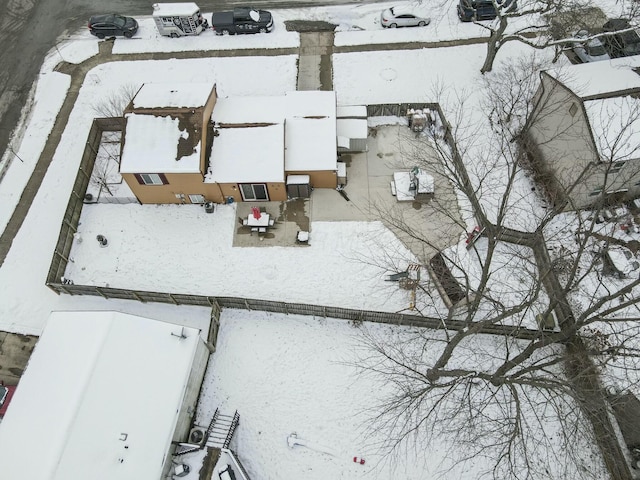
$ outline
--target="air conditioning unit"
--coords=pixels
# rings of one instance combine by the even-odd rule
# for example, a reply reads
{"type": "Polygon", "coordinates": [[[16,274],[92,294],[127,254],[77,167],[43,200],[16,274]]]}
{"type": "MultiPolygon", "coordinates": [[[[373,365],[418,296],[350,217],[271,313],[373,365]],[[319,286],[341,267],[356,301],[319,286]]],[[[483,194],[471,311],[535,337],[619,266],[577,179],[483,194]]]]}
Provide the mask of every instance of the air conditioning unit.
{"type": "Polygon", "coordinates": [[[204,445],[207,439],[207,433],[206,428],[202,427],[195,426],[190,431],[188,439],[188,443],[201,446],[204,445]]]}

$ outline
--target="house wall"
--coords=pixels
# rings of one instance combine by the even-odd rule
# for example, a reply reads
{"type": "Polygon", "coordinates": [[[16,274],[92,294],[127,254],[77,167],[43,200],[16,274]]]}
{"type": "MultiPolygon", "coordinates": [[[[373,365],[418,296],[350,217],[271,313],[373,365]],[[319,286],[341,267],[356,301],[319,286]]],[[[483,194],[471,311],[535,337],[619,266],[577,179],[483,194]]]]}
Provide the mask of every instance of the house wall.
{"type": "Polygon", "coordinates": [[[627,160],[623,168],[616,172],[611,170],[611,162],[600,158],[584,107],[584,102],[555,79],[543,72],[541,76],[541,85],[536,96],[540,98],[534,109],[527,132],[529,139],[535,143],[539,161],[551,170],[567,195],[569,200],[566,209],[574,209],[587,208],[606,200],[620,201],[637,197],[640,193],[640,159],[627,160]],[[572,105],[575,105],[575,113],[571,114],[572,105]]]}
{"type": "Polygon", "coordinates": [[[164,461],[162,478],[167,478],[172,465],[172,456],[174,452],[176,443],[187,441],[196,409],[198,399],[210,354],[210,350],[206,346],[202,339],[198,344],[193,360],[191,371],[188,379],[186,383],[185,392],[182,404],[178,413],[178,417],[172,440],[172,445],[170,449],[166,454],[164,461]]]}
{"type": "Polygon", "coordinates": [[[541,76],[541,85],[538,94],[539,100],[533,112],[528,130],[529,137],[536,145],[541,158],[536,160],[543,162],[554,174],[565,192],[567,192],[576,209],[592,201],[588,194],[599,186],[598,174],[594,179],[594,168],[597,164],[598,158],[582,101],[569,90],[554,79],[543,72],[541,76]]]}
{"type": "Polygon", "coordinates": [[[198,399],[210,354],[210,350],[206,346],[202,339],[198,344],[194,357],[191,372],[186,387],[182,405],[179,412],[173,439],[174,442],[182,442],[186,440],[191,427],[197,404],[198,399]]]}
{"type": "MultiPolygon", "coordinates": [[[[227,184],[208,184],[210,187],[212,201],[219,203],[224,203],[227,197],[233,197],[235,202],[242,202],[243,200],[239,185],[235,183],[229,183],[227,184]],[[222,196],[218,195],[221,190],[222,196]]],[[[286,201],[287,199],[285,184],[276,182],[277,183],[267,183],[267,189],[270,201],[286,201]]]]}
{"type": "Polygon", "coordinates": [[[203,195],[207,198],[205,186],[203,182],[203,175],[199,173],[191,173],[165,174],[168,183],[164,185],[141,185],[138,181],[134,174],[124,173],[122,176],[138,199],[143,204],[173,204],[190,203],[188,194],[199,194],[203,195]],[[184,201],[176,196],[176,194],[184,194],[184,201]]]}
{"type": "MultiPolygon", "coordinates": [[[[310,175],[310,182],[313,188],[329,188],[334,189],[338,186],[337,176],[337,172],[333,170],[329,171],[287,171],[286,175],[310,175]]],[[[285,200],[286,198],[286,191],[285,193],[285,200]]]]}
{"type": "Polygon", "coordinates": [[[202,173],[206,171],[206,163],[211,150],[211,141],[209,138],[209,132],[213,129],[208,125],[210,124],[212,112],[217,100],[216,86],[214,85],[209,97],[202,111],[201,121],[202,131],[201,143],[202,147],[201,152],[201,160],[200,165],[202,173]]]}

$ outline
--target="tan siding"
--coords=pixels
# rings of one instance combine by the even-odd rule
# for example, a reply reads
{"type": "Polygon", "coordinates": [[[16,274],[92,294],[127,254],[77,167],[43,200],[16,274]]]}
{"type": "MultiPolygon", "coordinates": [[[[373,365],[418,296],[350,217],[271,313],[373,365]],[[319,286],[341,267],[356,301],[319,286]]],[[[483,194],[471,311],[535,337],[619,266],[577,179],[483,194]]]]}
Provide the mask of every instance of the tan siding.
{"type": "Polygon", "coordinates": [[[285,175],[309,175],[311,184],[315,188],[328,188],[335,189],[337,186],[337,172],[332,170],[330,171],[287,171],[285,175]]]}
{"type": "Polygon", "coordinates": [[[197,173],[193,174],[165,174],[168,184],[162,185],[140,185],[134,174],[128,174],[124,173],[122,176],[138,199],[143,204],[174,204],[184,203],[175,194],[185,194],[185,203],[189,203],[188,194],[197,194],[206,195],[202,175],[197,173]]]}

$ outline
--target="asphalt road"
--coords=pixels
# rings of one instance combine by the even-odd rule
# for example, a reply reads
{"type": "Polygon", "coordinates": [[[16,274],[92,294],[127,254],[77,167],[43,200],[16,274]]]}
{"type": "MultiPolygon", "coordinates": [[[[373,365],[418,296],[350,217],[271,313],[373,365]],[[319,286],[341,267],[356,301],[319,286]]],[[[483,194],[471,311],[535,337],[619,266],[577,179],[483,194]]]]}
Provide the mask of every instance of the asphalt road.
{"type": "MultiPolygon", "coordinates": [[[[8,148],[17,149],[18,138],[9,143],[20,119],[21,113],[28,101],[30,92],[46,54],[52,48],[69,32],[82,28],[92,14],[110,12],[116,12],[131,16],[152,14],[152,0],[0,0],[0,85],[0,153],[4,153],[8,148]]],[[[376,3],[384,0],[251,0],[249,4],[261,8],[290,8],[353,3],[376,3]]],[[[234,6],[247,5],[247,0],[196,0],[203,12],[225,10],[234,6]]]]}

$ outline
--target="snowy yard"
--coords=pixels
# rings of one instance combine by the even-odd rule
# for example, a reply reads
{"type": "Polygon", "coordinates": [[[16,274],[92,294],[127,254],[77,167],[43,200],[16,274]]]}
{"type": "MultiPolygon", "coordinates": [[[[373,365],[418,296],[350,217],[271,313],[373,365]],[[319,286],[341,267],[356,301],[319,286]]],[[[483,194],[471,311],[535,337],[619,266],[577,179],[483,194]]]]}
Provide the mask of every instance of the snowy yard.
{"type": "MultiPolygon", "coordinates": [[[[388,440],[389,430],[373,428],[371,420],[378,404],[391,389],[387,378],[362,374],[354,365],[367,354],[363,346],[362,328],[377,336],[401,341],[411,335],[411,329],[372,324],[356,327],[346,321],[225,309],[216,353],[212,357],[201,394],[196,424],[206,425],[217,407],[226,412],[238,411],[242,417],[232,445],[252,478],[325,480],[380,479],[401,478],[409,480],[423,480],[427,478],[470,479],[491,469],[495,458],[479,456],[467,462],[456,463],[463,445],[451,443],[451,438],[428,425],[419,437],[422,447],[402,449],[392,455],[379,446],[388,440]],[[288,448],[287,437],[294,432],[310,445],[288,448]],[[353,463],[353,457],[364,458],[365,465],[353,463]]],[[[596,447],[576,436],[574,444],[582,463],[597,478],[603,467],[596,447]]],[[[503,347],[500,337],[485,336],[477,339],[469,351],[469,362],[490,360],[494,351],[503,347]]],[[[534,449],[529,460],[537,463],[539,457],[558,456],[552,478],[567,478],[563,458],[576,452],[554,452],[553,443],[540,450],[534,449]]],[[[542,426],[551,438],[558,425],[550,413],[547,419],[541,418],[542,426]]],[[[531,412],[529,428],[541,428],[536,418],[540,412],[531,412]]],[[[573,478],[590,478],[577,473],[573,478]]],[[[558,443],[562,436],[554,435],[558,443]]]]}
{"type": "MultiPolygon", "coordinates": [[[[198,412],[198,422],[206,425],[216,407],[242,414],[233,446],[255,479],[377,479],[474,478],[491,468],[494,459],[478,457],[467,463],[456,463],[456,445],[436,431],[426,452],[421,445],[391,457],[378,448],[388,432],[367,430],[375,401],[390,390],[385,380],[360,376],[354,366],[359,357],[361,327],[390,338],[405,336],[407,329],[376,325],[354,326],[344,321],[241,311],[224,310],[216,353],[211,358],[198,412]],[[294,432],[309,445],[289,448],[286,438],[294,432]],[[354,464],[353,456],[365,458],[365,465],[354,464]]],[[[362,260],[385,255],[408,262],[413,257],[380,222],[314,222],[311,248],[232,248],[236,205],[219,207],[213,216],[194,206],[149,206],[131,205],[86,205],[79,229],[83,247],[73,251],[68,276],[76,282],[136,289],[259,298],[397,312],[408,307],[408,293],[384,282],[385,271],[362,260]],[[95,240],[96,234],[106,234],[111,245],[101,250],[95,240]]],[[[181,83],[214,82],[221,95],[281,95],[296,88],[297,54],[268,57],[236,57],[113,62],[95,67],[87,76],[57,150],[40,189],[0,271],[0,330],[38,335],[51,310],[117,310],[208,330],[209,309],[130,302],[89,297],[56,296],[44,283],[63,215],[96,106],[123,87],[157,81],[181,83]]],[[[466,122],[480,132],[487,128],[479,71],[487,48],[482,44],[417,50],[340,53],[332,55],[333,82],[339,105],[412,102],[439,102],[451,121],[462,98],[466,122]]],[[[284,30],[287,19],[321,20],[338,24],[335,46],[396,42],[465,39],[482,36],[485,30],[475,25],[459,23],[449,3],[428,28],[382,31],[378,21],[383,4],[274,11],[276,30],[268,36],[215,37],[210,31],[194,39],[166,39],[156,34],[150,18],[140,19],[141,30],[133,41],[116,40],[113,53],[251,48],[297,48],[300,35],[284,30]]],[[[16,155],[0,184],[0,224],[4,229],[29,178],[69,86],[69,77],[52,70],[59,61],[80,62],[97,53],[97,41],[85,31],[72,35],[54,50],[43,66],[29,114],[6,158],[16,155]]],[[[602,478],[602,461],[579,423],[576,427],[575,450],[585,472],[565,472],[556,418],[546,416],[544,401],[533,398],[541,410],[532,409],[532,429],[544,428],[550,443],[532,450],[530,461],[550,464],[558,470],[545,473],[552,478],[602,478]]],[[[517,208],[506,223],[525,230],[540,217],[540,206],[527,178],[520,177],[513,187],[519,194],[517,208]]],[[[496,70],[517,58],[535,55],[528,47],[512,41],[497,54],[496,70]]],[[[526,282],[524,264],[507,266],[498,285],[503,289],[514,275],[518,284],[526,282]]],[[[468,350],[489,354],[502,347],[498,338],[484,337],[468,350]]],[[[489,185],[502,185],[503,170],[486,172],[478,169],[473,180],[483,178],[489,185]]],[[[482,134],[477,136],[468,158],[488,147],[482,134]]],[[[489,211],[499,192],[488,191],[481,198],[489,211]]],[[[463,223],[472,228],[476,221],[463,204],[463,223]]],[[[578,303],[594,293],[594,289],[576,293],[578,303]]],[[[543,51],[538,59],[550,60],[554,52],[543,51]]],[[[554,236],[558,248],[568,239],[554,236]]],[[[484,356],[470,357],[481,366],[484,356]]]]}

